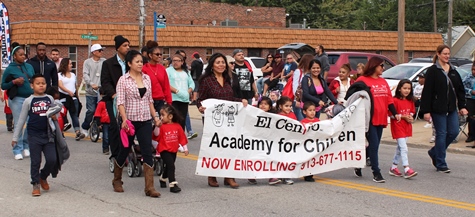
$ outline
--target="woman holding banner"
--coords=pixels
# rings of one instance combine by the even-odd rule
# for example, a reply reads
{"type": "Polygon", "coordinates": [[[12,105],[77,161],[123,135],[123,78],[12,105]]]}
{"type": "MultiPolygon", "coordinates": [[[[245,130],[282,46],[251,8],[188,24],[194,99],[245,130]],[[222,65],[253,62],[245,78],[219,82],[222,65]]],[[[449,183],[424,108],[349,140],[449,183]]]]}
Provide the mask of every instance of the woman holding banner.
{"type": "MultiPolygon", "coordinates": [[[[380,172],[378,161],[378,151],[383,129],[387,126],[388,122],[387,118],[388,116],[388,108],[397,120],[400,121],[401,115],[397,114],[393,101],[391,90],[385,79],[381,77],[384,67],[384,60],[378,57],[372,57],[365,66],[362,76],[357,79],[357,81],[362,81],[370,88],[373,99],[373,113],[368,131],[366,134],[366,138],[369,144],[368,148],[368,152],[371,162],[371,167],[373,171],[373,181],[379,183],[384,183],[385,181],[380,172]]],[[[355,173],[358,177],[362,176],[360,168],[355,169],[355,173]]]]}
{"type": "MultiPolygon", "coordinates": [[[[198,87],[199,97],[197,101],[197,106],[200,112],[203,114],[206,108],[202,106],[201,102],[207,99],[218,99],[232,101],[242,102],[245,107],[248,103],[247,99],[243,99],[234,97],[234,93],[231,84],[231,79],[230,75],[228,71],[229,70],[228,65],[226,61],[226,57],[220,53],[215,53],[210,57],[208,66],[206,68],[204,74],[200,78],[198,87]]],[[[235,182],[234,178],[224,178],[224,184],[229,186],[233,188],[237,188],[240,186],[235,182]]],[[[219,187],[216,177],[208,177],[208,185],[212,187],[219,187]]]]}

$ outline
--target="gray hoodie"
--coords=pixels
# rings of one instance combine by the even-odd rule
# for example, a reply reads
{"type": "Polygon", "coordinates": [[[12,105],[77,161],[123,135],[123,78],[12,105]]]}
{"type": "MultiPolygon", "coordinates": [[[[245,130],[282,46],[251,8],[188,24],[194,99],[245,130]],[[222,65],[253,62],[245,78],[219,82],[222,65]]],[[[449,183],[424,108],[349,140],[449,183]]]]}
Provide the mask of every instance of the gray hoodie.
{"type": "Polygon", "coordinates": [[[102,63],[107,59],[103,58],[100,58],[99,61],[95,61],[92,57],[84,61],[83,68],[83,80],[86,85],[86,96],[98,96],[98,94],[99,90],[94,90],[91,85],[94,84],[99,86],[100,88],[101,84],[101,77],[102,63]]]}

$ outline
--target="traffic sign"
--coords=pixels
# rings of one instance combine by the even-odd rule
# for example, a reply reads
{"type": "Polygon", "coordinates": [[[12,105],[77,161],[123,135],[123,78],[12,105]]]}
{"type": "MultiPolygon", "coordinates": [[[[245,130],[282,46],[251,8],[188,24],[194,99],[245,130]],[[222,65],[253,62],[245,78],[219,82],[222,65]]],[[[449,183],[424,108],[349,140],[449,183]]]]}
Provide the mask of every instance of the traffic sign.
{"type": "Polygon", "coordinates": [[[162,14],[160,14],[156,16],[156,28],[165,28],[166,26],[166,19],[164,15],[162,14]]]}
{"type": "Polygon", "coordinates": [[[91,35],[87,34],[82,34],[81,37],[83,39],[94,40],[98,40],[98,36],[91,35]]]}

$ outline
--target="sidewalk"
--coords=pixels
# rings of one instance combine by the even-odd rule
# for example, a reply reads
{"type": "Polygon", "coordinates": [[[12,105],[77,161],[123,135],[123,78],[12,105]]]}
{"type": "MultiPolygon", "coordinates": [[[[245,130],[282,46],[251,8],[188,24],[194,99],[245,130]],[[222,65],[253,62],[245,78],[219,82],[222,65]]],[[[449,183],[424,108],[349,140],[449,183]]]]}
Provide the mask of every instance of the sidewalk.
{"type": "MultiPolygon", "coordinates": [[[[413,137],[408,139],[408,146],[413,147],[425,149],[429,149],[435,144],[429,142],[432,134],[432,128],[423,128],[427,121],[421,120],[416,120],[413,125],[413,137]]],[[[475,145],[475,143],[465,143],[466,137],[462,132],[458,138],[458,143],[453,143],[448,147],[448,152],[456,153],[460,153],[472,155],[475,155],[475,149],[470,148],[465,146],[470,146],[475,145]]],[[[381,143],[386,144],[397,145],[396,141],[391,136],[390,126],[383,130],[382,140],[381,143]]],[[[201,120],[202,117],[198,110],[196,106],[189,106],[189,112],[190,118],[195,119],[201,120]]],[[[468,126],[465,130],[465,132],[468,132],[468,126]]],[[[322,117],[326,117],[323,114],[322,117]]]]}

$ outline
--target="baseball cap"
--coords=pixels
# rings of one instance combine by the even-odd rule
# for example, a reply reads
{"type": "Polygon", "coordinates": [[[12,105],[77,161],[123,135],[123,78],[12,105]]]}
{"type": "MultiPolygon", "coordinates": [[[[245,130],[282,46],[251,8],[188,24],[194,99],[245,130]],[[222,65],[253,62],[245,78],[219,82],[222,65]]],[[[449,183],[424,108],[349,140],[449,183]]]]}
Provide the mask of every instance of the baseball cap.
{"type": "Polygon", "coordinates": [[[233,54],[232,57],[233,57],[238,53],[243,53],[243,50],[241,49],[235,49],[232,54],[233,54]]]}
{"type": "Polygon", "coordinates": [[[104,47],[103,47],[99,44],[93,44],[91,47],[90,53],[91,51],[91,53],[98,50],[103,50],[106,48],[104,47]]]}

